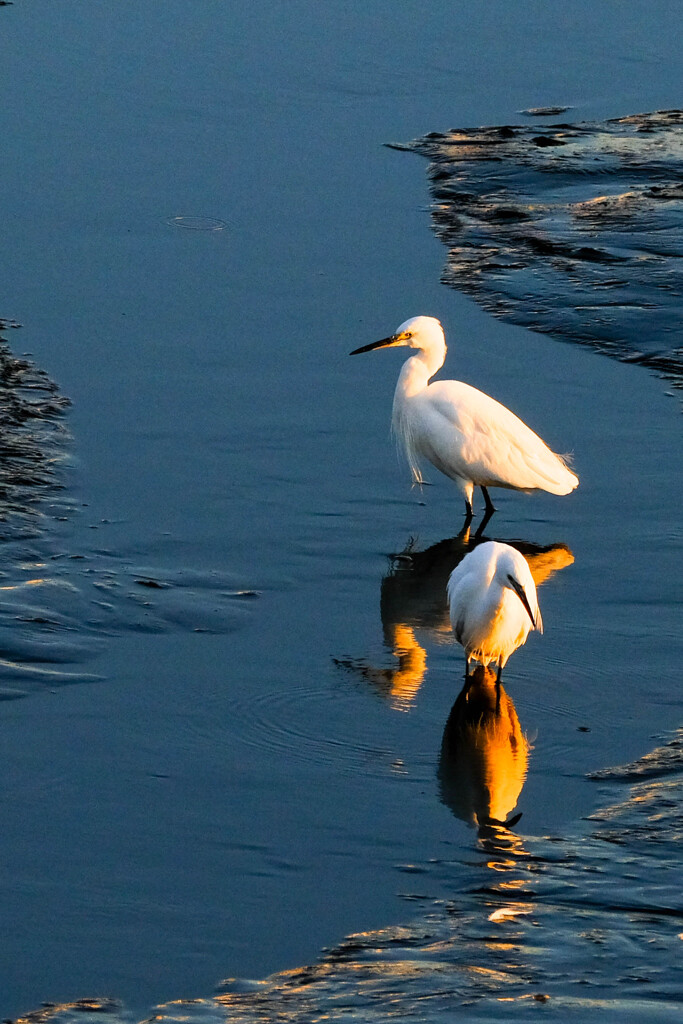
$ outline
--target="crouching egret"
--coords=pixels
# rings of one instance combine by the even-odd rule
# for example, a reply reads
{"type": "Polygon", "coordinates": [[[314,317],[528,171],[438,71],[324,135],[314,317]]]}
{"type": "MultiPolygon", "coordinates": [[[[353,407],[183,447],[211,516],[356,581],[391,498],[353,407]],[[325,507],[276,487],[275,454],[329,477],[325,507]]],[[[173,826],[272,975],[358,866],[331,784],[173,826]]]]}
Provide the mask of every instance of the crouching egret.
{"type": "Polygon", "coordinates": [[[466,656],[466,676],[469,675],[470,660],[475,659],[485,666],[498,663],[498,682],[504,666],[512,653],[526,641],[529,631],[533,628],[542,633],[543,627],[535,586],[528,563],[520,552],[507,544],[490,541],[481,544],[467,554],[451,573],[447,587],[451,624],[456,640],[463,646],[466,656]]]}
{"type": "Polygon", "coordinates": [[[441,323],[433,317],[419,316],[405,321],[392,336],[354,350],[351,356],[384,347],[407,346],[417,351],[402,365],[393,402],[392,429],[403,445],[415,483],[424,483],[418,462],[422,457],[455,482],[465,499],[467,517],[471,518],[474,486],[480,486],[485,500],[487,518],[494,510],[487,487],[500,487],[527,491],[542,490],[561,495],[571,492],[580,482],[561,457],[553,453],[538,436],[507,408],[481,391],[459,381],[428,381],[444,364],[447,349],[441,323]]]}

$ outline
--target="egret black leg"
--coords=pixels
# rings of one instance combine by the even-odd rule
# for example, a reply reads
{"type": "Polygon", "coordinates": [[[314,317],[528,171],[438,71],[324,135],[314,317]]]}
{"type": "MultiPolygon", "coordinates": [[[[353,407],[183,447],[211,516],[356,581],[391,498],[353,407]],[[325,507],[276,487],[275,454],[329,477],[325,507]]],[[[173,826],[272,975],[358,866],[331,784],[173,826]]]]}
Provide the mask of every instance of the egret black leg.
{"type": "Polygon", "coordinates": [[[474,676],[470,671],[470,658],[466,658],[466,663],[464,684],[462,692],[465,700],[469,700],[469,693],[474,681],[474,676]]]}
{"type": "Polygon", "coordinates": [[[469,524],[473,517],[473,507],[470,501],[466,497],[466,509],[465,516],[466,524],[469,524]]]}
{"type": "Polygon", "coordinates": [[[487,487],[482,485],[481,489],[485,502],[485,511],[488,516],[492,515],[496,510],[494,505],[489,495],[487,487]]]}

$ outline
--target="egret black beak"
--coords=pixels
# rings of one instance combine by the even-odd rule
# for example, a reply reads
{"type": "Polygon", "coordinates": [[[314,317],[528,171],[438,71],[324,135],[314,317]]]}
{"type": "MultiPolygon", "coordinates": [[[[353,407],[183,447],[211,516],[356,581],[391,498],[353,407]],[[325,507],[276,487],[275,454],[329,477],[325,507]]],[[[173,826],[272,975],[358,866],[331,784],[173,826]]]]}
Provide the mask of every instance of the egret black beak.
{"type": "Polygon", "coordinates": [[[526,610],[534,628],[541,632],[543,631],[543,627],[540,612],[535,618],[530,606],[524,589],[519,581],[509,574],[507,577],[510,586],[516,593],[526,610]]]}
{"type": "Polygon", "coordinates": [[[361,347],[351,352],[350,355],[360,354],[381,348],[402,345],[407,338],[407,334],[396,334],[361,347]]]}

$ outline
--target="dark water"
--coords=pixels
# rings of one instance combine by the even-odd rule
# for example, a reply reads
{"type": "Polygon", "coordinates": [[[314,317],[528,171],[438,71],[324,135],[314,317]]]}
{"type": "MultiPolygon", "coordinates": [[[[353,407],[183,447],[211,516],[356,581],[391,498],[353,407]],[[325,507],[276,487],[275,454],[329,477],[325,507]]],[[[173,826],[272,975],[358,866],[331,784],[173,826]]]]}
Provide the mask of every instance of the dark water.
{"type": "Polygon", "coordinates": [[[0,320],[0,422],[2,430],[0,457],[0,519],[3,542],[24,534],[40,535],[42,505],[52,497],[56,510],[59,493],[64,487],[63,471],[68,460],[68,432],[63,421],[63,413],[69,402],[59,392],[57,385],[29,358],[15,355],[7,336],[20,327],[18,323],[0,320]]]}
{"type": "Polygon", "coordinates": [[[8,511],[3,537],[2,667],[0,733],[3,754],[0,1012],[14,1019],[42,1003],[112,996],[114,1017],[204,1017],[426,1016],[475,1000],[468,1013],[488,1018],[544,1012],[535,995],[589,1020],[597,1004],[616,1019],[669,1019],[679,986],[680,898],[672,886],[676,865],[680,635],[680,413],[648,372],[498,321],[438,281],[442,249],[430,233],[421,165],[382,146],[452,124],[510,124],[531,106],[572,106],[572,122],[680,106],[679,5],[556,5],[460,4],[167,3],[123,2],[112,8],[66,1],[3,7],[5,91],[0,200],[6,232],[1,314],[24,324],[6,338],[73,403],[42,418],[27,461],[35,478],[8,511]],[[489,812],[450,798],[444,732],[461,684],[462,660],[444,632],[443,580],[464,546],[460,505],[446,481],[413,492],[393,453],[387,425],[399,358],[382,352],[359,367],[346,353],[420,312],[441,317],[451,345],[445,375],[463,377],[509,404],[559,451],[573,451],[582,486],[570,497],[503,495],[486,535],[519,543],[537,562],[546,632],[519,651],[506,670],[507,720],[521,756],[480,743],[478,763],[512,781],[498,798],[514,828],[480,835],[466,823],[489,812]]]}
{"type": "Polygon", "coordinates": [[[683,353],[679,331],[683,284],[680,262],[683,251],[683,110],[666,110],[589,123],[489,127],[430,134],[406,147],[429,157],[434,227],[449,251],[443,280],[477,299],[490,312],[528,328],[588,346],[601,353],[649,367],[680,388],[683,376],[683,353]]]}
{"type": "MultiPolygon", "coordinates": [[[[472,1020],[527,1019],[537,1003],[571,1021],[611,1020],[678,1021],[683,980],[680,955],[683,921],[678,880],[678,847],[681,837],[681,735],[632,764],[592,774],[612,803],[591,814],[569,841],[558,836],[522,837],[501,826],[480,827],[478,848],[452,859],[452,850],[421,865],[402,865],[407,923],[355,934],[323,953],[317,963],[277,974],[260,982],[225,980],[212,998],[175,1001],[155,1008],[156,1021],[307,1021],[320,1016],[333,1020],[414,1019],[437,1022],[458,1011],[472,1020]]],[[[514,745],[492,726],[496,714],[480,710],[460,725],[460,740],[454,743],[452,717],[447,725],[439,770],[442,800],[449,804],[447,780],[460,783],[457,800],[462,801],[462,768],[454,748],[473,740],[487,757],[491,791],[499,768],[509,779],[511,762],[504,748],[514,745]]],[[[31,1019],[72,1023],[92,1020],[119,1021],[130,1019],[113,1000],[83,1001],[79,1004],[50,1006],[31,1019]]],[[[502,719],[517,718],[511,700],[504,692],[502,719]]]]}
{"type": "MultiPolygon", "coordinates": [[[[0,524],[4,552],[0,630],[2,685],[0,700],[10,700],[73,683],[90,682],[105,678],[88,670],[88,664],[106,649],[106,638],[128,632],[159,633],[182,630],[213,633],[230,631],[239,625],[246,605],[260,596],[254,590],[240,589],[233,577],[214,568],[203,572],[184,567],[147,566],[147,552],[109,548],[73,535],[74,524],[85,517],[91,537],[112,524],[106,520],[93,522],[86,503],[78,503],[73,493],[74,468],[72,454],[75,446],[64,415],[69,403],[56,384],[28,358],[15,356],[4,337],[0,342],[0,410],[3,432],[0,472],[0,524]]],[[[5,332],[17,324],[4,324],[5,332]]]]}

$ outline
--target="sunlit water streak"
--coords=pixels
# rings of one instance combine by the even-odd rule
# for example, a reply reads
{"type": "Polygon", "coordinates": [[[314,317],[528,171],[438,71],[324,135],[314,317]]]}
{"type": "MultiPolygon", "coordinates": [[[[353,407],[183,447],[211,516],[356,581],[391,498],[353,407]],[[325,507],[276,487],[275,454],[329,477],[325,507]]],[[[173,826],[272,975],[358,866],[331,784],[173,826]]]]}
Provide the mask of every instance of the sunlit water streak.
{"type": "MultiPolygon", "coordinates": [[[[591,815],[571,837],[521,835],[495,825],[481,831],[471,851],[455,859],[435,859],[404,874],[406,903],[423,908],[400,924],[353,936],[323,954],[317,963],[274,975],[262,981],[228,979],[208,998],[174,1001],[155,1008],[152,1019],[165,1022],[280,1021],[406,1020],[441,1021],[454,1012],[466,1013],[468,1020],[527,1019],[536,1005],[545,1004],[564,1020],[587,1022],[599,1019],[619,1021],[672,1021],[680,1019],[680,999],[683,992],[683,902],[678,881],[678,848],[682,832],[683,781],[682,738],[679,734],[637,762],[594,775],[604,788],[605,808],[591,815]]],[[[45,1007],[20,1021],[85,1024],[95,1020],[114,1024],[132,1020],[126,1009],[111,1001],[96,1001],[45,1007]]]]}
{"type": "Polygon", "coordinates": [[[597,122],[487,127],[436,132],[401,147],[428,157],[434,229],[449,251],[443,281],[467,293],[494,315],[532,329],[582,344],[622,361],[642,363],[679,388],[683,385],[683,350],[680,345],[680,309],[683,287],[680,258],[683,253],[683,111],[673,109],[597,122]]]}

